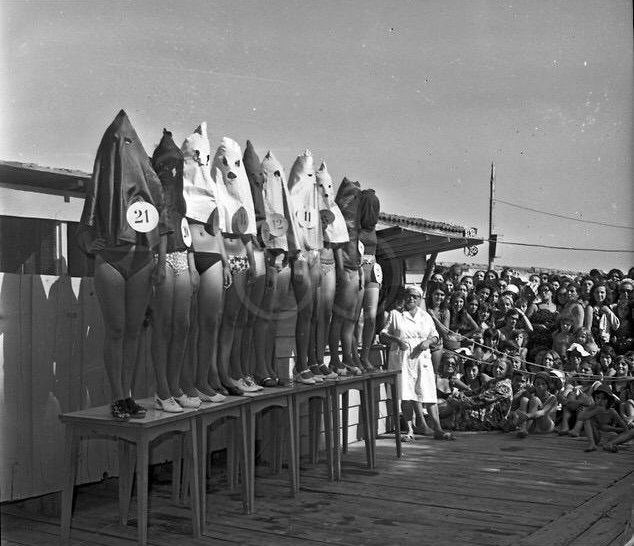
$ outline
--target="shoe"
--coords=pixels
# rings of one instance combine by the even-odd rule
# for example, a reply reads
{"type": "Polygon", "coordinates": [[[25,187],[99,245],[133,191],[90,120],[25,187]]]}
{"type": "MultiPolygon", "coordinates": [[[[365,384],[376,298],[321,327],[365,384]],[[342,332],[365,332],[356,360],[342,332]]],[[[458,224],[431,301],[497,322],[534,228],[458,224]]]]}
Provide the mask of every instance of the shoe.
{"type": "Polygon", "coordinates": [[[266,387],[268,388],[277,386],[278,383],[277,380],[271,377],[267,376],[262,378],[262,377],[255,375],[254,378],[257,384],[261,385],[262,387],[266,387]]]}
{"type": "Polygon", "coordinates": [[[404,442],[410,442],[415,441],[416,438],[415,437],[413,433],[407,433],[405,434],[401,434],[401,441],[404,442]]]}
{"type": "Polygon", "coordinates": [[[257,386],[253,382],[249,382],[245,376],[235,381],[235,386],[239,389],[246,393],[258,392],[261,388],[257,386]]]}
{"type": "Polygon", "coordinates": [[[130,419],[130,415],[128,411],[126,401],[124,400],[117,400],[111,404],[111,414],[113,418],[117,421],[126,421],[130,419]]]}
{"type": "Polygon", "coordinates": [[[319,367],[321,374],[325,380],[330,380],[337,379],[338,375],[335,371],[330,369],[326,364],[321,364],[319,367]]]}
{"type": "Polygon", "coordinates": [[[309,369],[304,371],[296,374],[295,379],[296,382],[304,384],[313,385],[317,383],[311,371],[309,369]]]}
{"type": "Polygon", "coordinates": [[[345,366],[350,375],[356,376],[360,376],[364,372],[358,367],[359,366],[346,364],[345,366]]]}
{"type": "Polygon", "coordinates": [[[256,382],[251,375],[246,375],[244,379],[247,384],[251,387],[256,389],[258,391],[262,391],[264,387],[256,382]]]}
{"type": "Polygon", "coordinates": [[[128,397],[125,401],[130,418],[135,419],[142,419],[146,416],[147,410],[143,407],[136,403],[132,397],[128,397]]]}
{"type": "Polygon", "coordinates": [[[215,391],[213,395],[209,395],[200,391],[197,389],[195,389],[198,397],[202,402],[208,402],[217,403],[221,402],[225,400],[225,396],[221,394],[216,392],[215,391]]]}
{"type": "Polygon", "coordinates": [[[315,379],[323,379],[324,378],[319,365],[311,365],[309,368],[315,379]]]}
{"type": "Polygon", "coordinates": [[[528,437],[528,432],[524,430],[519,430],[516,435],[518,438],[523,439],[528,437]]]}
{"type": "Polygon", "coordinates": [[[184,410],[182,406],[177,403],[173,396],[166,399],[162,399],[157,395],[155,395],[155,409],[163,411],[169,413],[182,413],[184,410]]]}
{"type": "Polygon", "coordinates": [[[246,393],[245,392],[234,385],[223,383],[224,388],[225,388],[229,395],[230,396],[242,396],[246,393]]]}
{"type": "Polygon", "coordinates": [[[197,396],[189,396],[185,394],[179,397],[174,397],[176,401],[184,408],[191,408],[196,409],[200,407],[201,403],[201,399],[197,396]]]}
{"type": "Polygon", "coordinates": [[[348,371],[346,367],[342,365],[339,367],[336,366],[334,369],[335,373],[337,373],[338,377],[345,377],[348,375],[348,371]]]}

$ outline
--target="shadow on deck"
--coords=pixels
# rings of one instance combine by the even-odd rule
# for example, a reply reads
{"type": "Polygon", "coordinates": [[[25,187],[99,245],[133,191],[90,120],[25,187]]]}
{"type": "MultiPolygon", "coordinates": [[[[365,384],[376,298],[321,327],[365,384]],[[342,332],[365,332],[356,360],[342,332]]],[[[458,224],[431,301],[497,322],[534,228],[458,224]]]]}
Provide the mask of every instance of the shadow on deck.
{"type": "MultiPolygon", "coordinates": [[[[267,467],[258,468],[255,514],[244,516],[239,493],[226,491],[224,469],[216,467],[209,483],[207,518],[210,536],[195,540],[190,537],[190,516],[188,508],[170,503],[171,484],[153,482],[150,500],[149,545],[318,545],[322,544],[359,545],[490,545],[561,546],[567,545],[620,546],[631,540],[634,491],[634,444],[622,446],[619,453],[584,452],[585,440],[551,435],[520,440],[511,434],[487,433],[458,433],[456,442],[437,441],[421,436],[416,442],[404,444],[403,457],[396,460],[393,439],[384,436],[377,442],[377,468],[372,472],[365,469],[363,443],[352,444],[344,458],[342,482],[328,482],[324,461],[315,466],[302,464],[301,491],[294,500],[288,493],[287,473],[271,476],[267,467]]],[[[72,535],[74,545],[130,546],[136,543],[135,519],[126,527],[119,526],[115,479],[78,488],[72,535]]],[[[59,534],[59,519],[26,511],[18,503],[2,506],[2,545],[56,545],[59,534]]]]}

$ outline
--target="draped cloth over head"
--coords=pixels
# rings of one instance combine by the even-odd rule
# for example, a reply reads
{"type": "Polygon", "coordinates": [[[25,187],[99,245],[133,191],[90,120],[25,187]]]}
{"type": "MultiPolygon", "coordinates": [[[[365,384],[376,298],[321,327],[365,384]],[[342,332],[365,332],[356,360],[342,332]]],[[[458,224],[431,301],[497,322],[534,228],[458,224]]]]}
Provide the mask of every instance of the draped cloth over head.
{"type": "Polygon", "coordinates": [[[148,157],[126,113],[122,109],[104,133],[96,155],[92,176],[87,186],[85,201],[80,223],[93,229],[96,236],[104,238],[108,247],[124,244],[132,244],[141,243],[153,248],[158,244],[161,234],[170,232],[163,205],[163,193],[159,179],[152,168],[148,157]],[[138,234],[127,222],[126,215],[129,206],[139,200],[152,204],[159,211],[159,222],[156,228],[142,235],[138,234]]]}
{"type": "Polygon", "coordinates": [[[263,230],[262,237],[267,248],[287,251],[296,249],[290,248],[290,242],[298,239],[298,228],[295,216],[290,203],[290,198],[285,175],[283,167],[271,151],[268,151],[261,163],[262,189],[266,215],[266,226],[263,230]]]}
{"type": "Polygon", "coordinates": [[[186,138],[181,147],[184,156],[183,179],[183,192],[186,205],[186,216],[192,220],[203,223],[213,225],[213,217],[217,215],[217,189],[210,173],[210,146],[207,134],[207,122],[202,122],[191,135],[186,138]]]}
{"type": "Polygon", "coordinates": [[[316,181],[318,189],[320,214],[324,231],[324,239],[326,243],[339,244],[348,242],[349,238],[346,223],[339,207],[335,201],[335,196],[333,180],[327,169],[325,162],[322,163],[316,174],[316,181]]]}
{"type": "Polygon", "coordinates": [[[359,240],[364,244],[364,254],[369,255],[375,255],[377,246],[376,226],[380,212],[380,202],[373,189],[366,189],[361,192],[360,213],[360,227],[359,240]]]}
{"type": "Polygon", "coordinates": [[[251,142],[247,140],[243,156],[243,164],[248,178],[255,211],[256,225],[258,237],[261,239],[261,231],[263,223],[266,221],[266,214],[263,193],[263,179],[261,169],[261,162],[251,142]]]}
{"type": "Polygon", "coordinates": [[[344,177],[339,187],[335,200],[341,211],[346,222],[349,240],[342,248],[343,252],[344,266],[349,269],[358,269],[361,263],[362,254],[359,248],[360,214],[360,207],[361,191],[358,183],[352,181],[344,177]]]}
{"type": "Polygon", "coordinates": [[[168,234],[167,253],[187,248],[182,239],[181,223],[186,211],[186,206],[183,194],[183,168],[184,160],[183,153],[173,140],[171,132],[164,128],[162,137],[152,156],[152,167],[158,176],[162,186],[164,194],[165,209],[172,233],[168,234]]]}
{"type": "Polygon", "coordinates": [[[220,228],[223,233],[235,235],[256,235],[256,219],[254,205],[248,178],[242,159],[242,154],[239,144],[235,141],[227,137],[223,137],[212,162],[212,177],[216,183],[219,195],[218,204],[220,211],[220,228]]]}
{"type": "Polygon", "coordinates": [[[318,208],[319,202],[317,188],[315,181],[315,173],[312,153],[307,149],[303,154],[297,157],[292,167],[289,175],[288,186],[291,200],[291,204],[297,224],[296,238],[293,242],[293,248],[300,251],[313,250],[321,250],[323,246],[323,232],[318,208]]]}

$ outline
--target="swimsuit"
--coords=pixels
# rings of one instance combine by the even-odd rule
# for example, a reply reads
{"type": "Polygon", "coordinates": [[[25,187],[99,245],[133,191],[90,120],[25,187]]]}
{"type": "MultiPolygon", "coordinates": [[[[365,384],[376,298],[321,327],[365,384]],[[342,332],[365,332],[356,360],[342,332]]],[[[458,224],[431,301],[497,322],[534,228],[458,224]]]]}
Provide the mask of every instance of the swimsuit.
{"type": "Polygon", "coordinates": [[[194,261],[196,269],[200,275],[202,274],[218,262],[222,260],[221,254],[214,252],[210,252],[194,251],[194,261]]]}
{"type": "Polygon", "coordinates": [[[249,264],[247,256],[235,255],[229,255],[228,258],[229,265],[232,273],[246,273],[249,269],[249,264]]]}
{"type": "Polygon", "coordinates": [[[380,265],[376,265],[376,257],[373,255],[369,255],[365,254],[362,258],[362,262],[361,266],[363,270],[364,274],[364,286],[368,286],[369,284],[373,284],[380,285],[381,283],[377,280],[375,271],[375,267],[378,267],[380,270],[380,265]]]}
{"type": "Polygon", "coordinates": [[[121,245],[113,247],[107,248],[99,252],[98,257],[116,269],[125,280],[127,280],[143,269],[153,261],[153,255],[151,251],[144,247],[136,248],[136,245],[121,245]]]}
{"type": "Polygon", "coordinates": [[[187,255],[187,251],[177,251],[173,252],[166,253],[166,262],[172,269],[175,274],[178,275],[185,271],[189,271],[189,265],[187,255]]]}

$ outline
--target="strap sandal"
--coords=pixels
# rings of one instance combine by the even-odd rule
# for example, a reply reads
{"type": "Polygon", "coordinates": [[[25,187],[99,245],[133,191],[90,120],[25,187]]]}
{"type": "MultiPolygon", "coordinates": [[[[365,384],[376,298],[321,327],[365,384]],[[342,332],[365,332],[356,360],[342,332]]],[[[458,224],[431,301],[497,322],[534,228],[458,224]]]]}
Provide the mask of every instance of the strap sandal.
{"type": "Polygon", "coordinates": [[[312,385],[316,384],[316,381],[311,371],[309,370],[305,370],[295,375],[295,381],[299,383],[305,384],[312,385]]]}
{"type": "Polygon", "coordinates": [[[111,414],[113,418],[117,421],[129,421],[130,417],[125,400],[117,400],[111,404],[111,414]]]}
{"type": "Polygon", "coordinates": [[[147,410],[143,407],[136,403],[132,397],[128,397],[125,401],[131,419],[142,419],[146,416],[147,410]]]}
{"type": "Polygon", "coordinates": [[[337,373],[338,377],[345,377],[348,375],[348,371],[346,367],[342,365],[340,366],[336,366],[334,369],[335,373],[337,373]]]}
{"type": "Polygon", "coordinates": [[[197,396],[191,396],[184,394],[178,397],[174,397],[177,403],[184,408],[189,408],[196,409],[200,407],[201,403],[201,399],[197,396]]]}
{"type": "Polygon", "coordinates": [[[155,401],[154,399],[156,409],[162,411],[169,413],[182,413],[184,410],[182,406],[177,403],[173,396],[166,399],[162,399],[157,395],[155,395],[155,401]]]}

